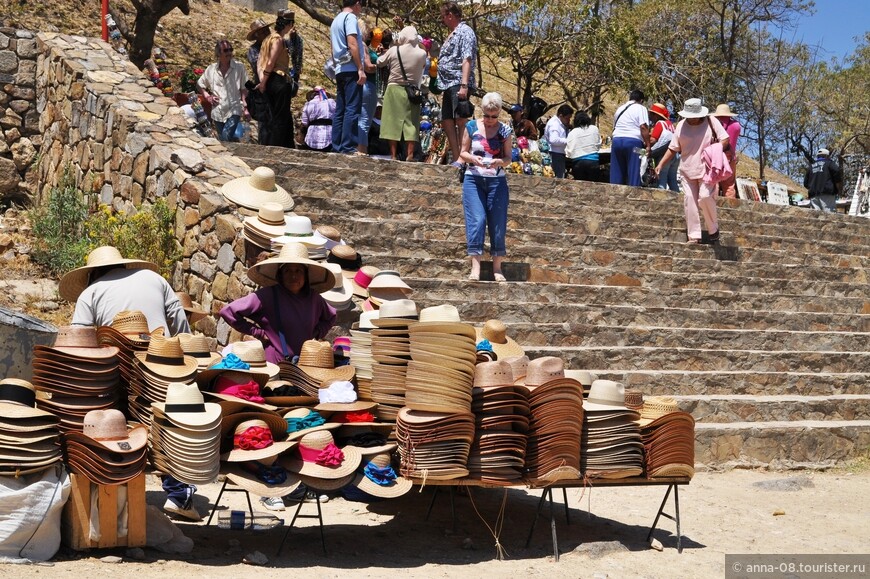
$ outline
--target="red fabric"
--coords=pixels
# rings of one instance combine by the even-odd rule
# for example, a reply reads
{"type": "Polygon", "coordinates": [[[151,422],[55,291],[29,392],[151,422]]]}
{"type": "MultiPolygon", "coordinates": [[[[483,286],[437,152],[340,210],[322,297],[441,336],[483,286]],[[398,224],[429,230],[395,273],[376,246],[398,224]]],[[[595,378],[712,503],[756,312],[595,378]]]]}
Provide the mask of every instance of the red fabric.
{"type": "Polygon", "coordinates": [[[264,403],[265,401],[260,394],[259,384],[252,380],[243,384],[239,384],[234,380],[224,376],[219,376],[214,384],[214,393],[232,396],[257,403],[264,403]]]}
{"type": "Polygon", "coordinates": [[[311,448],[300,444],[298,447],[299,453],[304,462],[313,462],[322,466],[340,466],[344,460],[343,452],[336,446],[332,442],[322,449],[311,448]]]}
{"type": "Polygon", "coordinates": [[[340,423],[369,422],[375,422],[375,416],[366,411],[358,411],[356,412],[342,412],[334,414],[331,419],[332,421],[340,423]]]}
{"type": "Polygon", "coordinates": [[[266,448],[274,443],[270,428],[258,427],[254,426],[247,429],[241,433],[234,436],[234,448],[241,450],[256,450],[266,448]]]}

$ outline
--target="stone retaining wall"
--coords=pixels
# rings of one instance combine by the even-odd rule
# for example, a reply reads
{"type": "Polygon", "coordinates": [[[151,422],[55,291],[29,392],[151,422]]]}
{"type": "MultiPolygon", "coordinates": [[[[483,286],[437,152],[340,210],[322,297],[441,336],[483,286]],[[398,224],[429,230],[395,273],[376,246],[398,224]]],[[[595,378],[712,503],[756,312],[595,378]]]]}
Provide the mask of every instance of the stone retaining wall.
{"type": "MultiPolygon", "coordinates": [[[[36,113],[25,112],[23,123],[42,135],[39,160],[34,169],[34,203],[44,202],[68,167],[79,189],[120,211],[132,214],[140,207],[164,198],[176,211],[176,237],[183,247],[183,258],[173,268],[170,282],[176,290],[189,292],[205,309],[216,313],[224,304],[248,293],[252,287],[245,274],[244,243],[239,234],[243,217],[252,214],[224,200],[219,187],[231,179],[251,174],[251,167],[228,152],[218,140],[201,137],[190,128],[190,122],[172,100],[164,96],[136,67],[101,40],[51,33],[36,34],[34,44],[35,99],[30,99],[36,113]],[[38,126],[31,120],[38,112],[38,126]]],[[[211,317],[197,323],[198,330],[226,344],[230,332],[227,326],[211,317]]]]}
{"type": "Polygon", "coordinates": [[[33,190],[34,174],[30,169],[41,143],[39,127],[39,116],[36,110],[35,84],[37,71],[37,40],[32,32],[0,27],[0,200],[22,204],[26,201],[28,193],[33,190]]]}

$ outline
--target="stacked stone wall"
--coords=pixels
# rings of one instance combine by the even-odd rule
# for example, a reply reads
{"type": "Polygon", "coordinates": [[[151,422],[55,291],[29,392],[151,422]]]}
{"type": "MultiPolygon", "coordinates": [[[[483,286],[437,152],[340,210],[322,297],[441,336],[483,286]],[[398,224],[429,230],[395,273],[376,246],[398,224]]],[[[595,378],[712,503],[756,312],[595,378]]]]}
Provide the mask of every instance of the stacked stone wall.
{"type": "MultiPolygon", "coordinates": [[[[252,287],[245,273],[243,240],[239,234],[244,216],[252,214],[226,201],[219,188],[229,180],[251,174],[251,168],[224,148],[216,139],[201,137],[175,102],[164,96],[136,67],[101,40],[51,33],[32,34],[18,31],[13,36],[32,40],[34,56],[29,106],[21,116],[23,133],[32,135],[40,147],[38,159],[28,170],[33,173],[33,203],[44,203],[68,170],[80,191],[128,215],[162,198],[176,211],[175,234],[182,247],[182,258],[173,268],[170,281],[176,290],[189,292],[206,309],[216,313],[224,304],[249,292],[252,287]]],[[[210,317],[198,323],[196,329],[226,344],[230,328],[210,317]]],[[[22,87],[27,87],[27,77],[19,72],[22,87]]]]}
{"type": "Polygon", "coordinates": [[[31,169],[41,142],[35,92],[38,46],[35,35],[29,31],[0,28],[0,201],[7,203],[25,204],[29,193],[33,190],[35,175],[31,169]]]}

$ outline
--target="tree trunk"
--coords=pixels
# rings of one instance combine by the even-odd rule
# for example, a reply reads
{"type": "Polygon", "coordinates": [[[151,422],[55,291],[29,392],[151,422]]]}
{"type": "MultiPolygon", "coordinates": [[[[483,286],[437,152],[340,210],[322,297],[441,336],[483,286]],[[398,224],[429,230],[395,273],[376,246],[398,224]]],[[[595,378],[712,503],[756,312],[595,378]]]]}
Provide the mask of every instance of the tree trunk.
{"type": "Polygon", "coordinates": [[[111,7],[110,12],[118,25],[119,30],[127,42],[129,48],[128,52],[131,62],[142,70],[145,60],[151,57],[156,29],[161,18],[176,8],[186,15],[190,14],[189,0],[134,0],[133,4],[136,9],[136,14],[132,30],[123,16],[111,7]]]}

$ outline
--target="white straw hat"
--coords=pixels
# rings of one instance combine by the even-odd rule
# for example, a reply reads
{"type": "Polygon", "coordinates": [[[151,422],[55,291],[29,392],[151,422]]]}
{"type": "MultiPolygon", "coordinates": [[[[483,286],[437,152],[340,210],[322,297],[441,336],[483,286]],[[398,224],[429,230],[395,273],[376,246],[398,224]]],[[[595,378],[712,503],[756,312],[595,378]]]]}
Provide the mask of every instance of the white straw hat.
{"type": "Polygon", "coordinates": [[[265,202],[278,202],[285,212],[292,210],[295,204],[292,198],[286,190],[277,185],[274,171],[268,167],[257,167],[250,176],[234,179],[223,185],[221,191],[227,199],[240,206],[255,210],[259,210],[265,202]]]}

